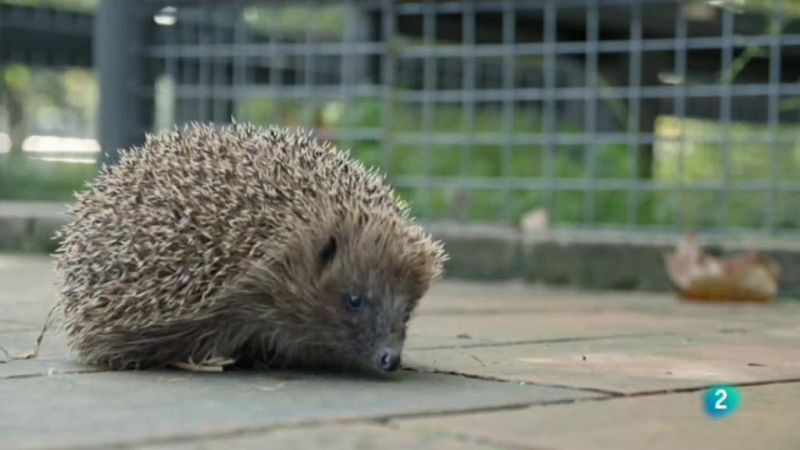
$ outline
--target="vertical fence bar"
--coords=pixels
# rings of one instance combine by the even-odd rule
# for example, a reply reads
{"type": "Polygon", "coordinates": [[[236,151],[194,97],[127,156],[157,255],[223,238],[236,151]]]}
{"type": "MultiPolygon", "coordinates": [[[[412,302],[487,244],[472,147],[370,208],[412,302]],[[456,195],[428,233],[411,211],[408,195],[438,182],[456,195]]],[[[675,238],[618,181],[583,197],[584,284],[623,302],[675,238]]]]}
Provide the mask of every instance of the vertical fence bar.
{"type": "Polygon", "coordinates": [[[587,0],[586,7],[586,31],[585,56],[586,60],[585,69],[585,81],[588,92],[587,96],[584,100],[584,134],[585,138],[584,151],[584,165],[586,181],[584,220],[585,224],[593,224],[595,220],[595,195],[596,163],[598,147],[596,143],[597,123],[598,56],[599,22],[598,0],[587,0]]]}
{"type": "MultiPolygon", "coordinates": [[[[238,120],[238,114],[242,109],[239,103],[243,97],[239,93],[241,88],[249,84],[247,77],[249,71],[250,59],[242,54],[244,52],[237,52],[232,61],[233,67],[233,78],[231,88],[233,94],[233,105],[231,115],[238,120]]],[[[237,8],[233,17],[233,41],[237,48],[246,48],[248,40],[248,34],[247,25],[244,19],[244,12],[241,8],[237,8]]]]}
{"type": "MultiPolygon", "coordinates": [[[[246,61],[244,68],[244,81],[246,86],[256,85],[258,81],[256,75],[257,67],[262,66],[263,64],[263,59],[250,56],[242,56],[246,61]]],[[[243,47],[247,47],[254,39],[253,34],[248,25],[246,19],[246,11],[242,11],[240,17],[244,30],[243,43],[243,47]]],[[[241,102],[241,96],[236,100],[241,102]]]]}
{"type": "Polygon", "coordinates": [[[722,127],[722,159],[721,163],[722,179],[722,186],[719,216],[719,227],[724,233],[728,229],[730,222],[730,196],[731,184],[732,144],[731,133],[732,129],[731,118],[732,99],[734,79],[734,74],[732,70],[733,58],[733,36],[734,12],[728,7],[724,7],[722,17],[721,79],[720,120],[722,127]]]}
{"type": "MultiPolygon", "coordinates": [[[[462,25],[463,41],[462,63],[463,67],[462,92],[462,101],[464,125],[464,130],[466,137],[466,142],[462,148],[462,168],[461,172],[463,176],[469,176],[471,172],[475,122],[475,110],[476,106],[475,93],[475,71],[475,47],[476,43],[475,28],[475,0],[467,0],[463,5],[462,25]]],[[[473,188],[469,186],[464,188],[464,203],[460,219],[465,222],[471,216],[473,188]]]]}
{"type": "MultiPolygon", "coordinates": [[[[316,40],[311,38],[314,34],[316,21],[311,19],[305,28],[305,34],[304,38],[305,48],[303,70],[304,102],[303,108],[306,121],[311,121],[304,124],[310,127],[316,127],[323,124],[316,122],[315,118],[316,114],[316,108],[321,106],[314,101],[315,52],[314,52],[316,40]]],[[[316,0],[309,0],[304,3],[310,14],[317,10],[318,6],[316,0]]]]}
{"type": "Polygon", "coordinates": [[[145,14],[146,9],[141,7],[139,3],[125,0],[104,0],[98,7],[94,32],[94,59],[100,87],[99,124],[99,136],[102,152],[99,162],[104,165],[111,165],[119,161],[119,149],[127,148],[142,142],[144,137],[143,131],[152,127],[152,95],[148,101],[137,95],[138,87],[152,82],[146,75],[147,60],[144,54],[147,21],[152,17],[145,14]]]}
{"type": "Polygon", "coordinates": [[[418,189],[416,196],[420,200],[423,213],[426,218],[430,218],[432,214],[431,180],[433,176],[433,152],[438,150],[434,144],[435,132],[435,122],[434,101],[432,95],[436,89],[436,82],[437,68],[435,52],[436,44],[436,26],[437,14],[434,2],[430,0],[426,0],[423,6],[423,45],[427,52],[423,61],[422,107],[421,126],[425,139],[425,145],[423,159],[423,168],[424,186],[418,189]]]}
{"type": "Polygon", "coordinates": [[[230,85],[225,69],[227,62],[231,57],[219,51],[219,46],[225,44],[225,28],[231,25],[229,11],[223,6],[215,6],[212,11],[211,23],[212,29],[212,40],[213,49],[210,54],[213,70],[212,76],[213,80],[209,92],[212,103],[212,120],[217,123],[221,123],[230,120],[230,117],[225,117],[231,100],[231,95],[222,95],[223,89],[219,89],[230,85]]]}
{"type": "MultiPolygon", "coordinates": [[[[173,126],[178,119],[177,115],[179,104],[178,97],[175,92],[179,85],[180,81],[179,64],[186,64],[177,56],[171,55],[165,57],[165,71],[168,76],[171,83],[172,92],[170,93],[172,102],[171,106],[172,116],[168,118],[172,123],[168,124],[173,126]]],[[[178,34],[175,26],[171,26],[164,30],[165,38],[165,42],[171,47],[176,48],[179,41],[178,34]]],[[[167,125],[166,121],[160,125],[167,125]]]]}
{"type": "MultiPolygon", "coordinates": [[[[343,111],[352,111],[354,93],[357,86],[358,76],[362,75],[364,54],[355,53],[353,49],[365,40],[363,12],[358,2],[348,0],[345,4],[345,18],[343,39],[342,54],[342,77],[343,111]]],[[[352,114],[343,114],[342,122],[345,133],[344,147],[352,149],[355,142],[352,131],[354,127],[352,114]]]]}
{"type": "MultiPolygon", "coordinates": [[[[351,111],[351,102],[353,78],[353,55],[351,51],[352,45],[356,38],[356,7],[352,0],[347,0],[344,4],[344,28],[342,31],[341,52],[339,56],[340,65],[339,70],[339,96],[342,103],[342,111],[351,111]]],[[[353,145],[352,136],[352,122],[350,119],[350,114],[343,114],[340,124],[342,133],[344,137],[341,143],[342,147],[350,149],[353,145]]]]}
{"type": "Polygon", "coordinates": [[[676,7],[676,45],[674,57],[675,61],[675,73],[677,81],[675,96],[675,113],[680,123],[678,164],[679,181],[678,186],[678,203],[680,210],[678,216],[678,225],[681,230],[686,227],[686,219],[683,206],[685,199],[685,163],[687,143],[686,128],[686,109],[687,87],[688,83],[687,76],[688,45],[687,34],[688,28],[685,5],[679,1],[676,7]]]}
{"type": "Polygon", "coordinates": [[[198,56],[200,64],[199,69],[199,81],[197,86],[199,99],[200,103],[198,112],[199,116],[198,119],[204,121],[210,117],[210,107],[211,100],[210,95],[212,79],[212,67],[208,60],[212,57],[207,48],[209,44],[209,23],[213,20],[213,16],[209,13],[208,8],[201,8],[198,20],[199,35],[198,36],[198,43],[202,50],[198,56]]]}
{"type": "MultiPolygon", "coordinates": [[[[196,98],[192,99],[182,93],[184,87],[197,82],[195,62],[194,59],[190,59],[185,49],[187,45],[193,43],[192,39],[191,28],[196,28],[196,22],[192,22],[187,20],[179,27],[180,31],[178,57],[182,63],[180,67],[181,69],[179,80],[176,84],[176,90],[179,94],[176,96],[177,108],[176,119],[180,125],[192,119],[192,111],[197,111],[197,106],[200,101],[196,98]]],[[[179,13],[179,21],[182,15],[179,13]]]]}
{"type": "Polygon", "coordinates": [[[382,129],[381,158],[384,171],[390,174],[392,173],[393,145],[394,98],[393,98],[396,64],[395,58],[396,50],[394,46],[395,20],[394,4],[393,0],[383,0],[381,11],[384,45],[385,49],[382,55],[382,71],[381,75],[382,91],[382,110],[381,117],[382,129]]]}
{"type": "Polygon", "coordinates": [[[642,47],[641,42],[643,37],[641,4],[637,1],[631,3],[631,19],[630,28],[628,80],[629,86],[627,127],[628,149],[631,160],[631,170],[629,176],[631,186],[628,196],[628,225],[631,229],[636,226],[639,220],[638,208],[639,204],[641,187],[637,171],[639,164],[640,151],[642,143],[642,135],[640,129],[642,53],[642,47]]]}
{"type": "MultiPolygon", "coordinates": [[[[514,84],[516,69],[514,51],[515,47],[516,15],[515,2],[511,0],[505,0],[503,4],[502,33],[502,41],[504,50],[502,67],[503,71],[503,100],[502,111],[504,135],[502,162],[502,178],[507,180],[511,177],[512,141],[514,137],[515,105],[513,96],[515,88],[514,84]]],[[[513,219],[512,214],[511,196],[512,190],[508,187],[504,187],[504,199],[502,209],[502,221],[510,225],[513,219]]]]}
{"type": "Polygon", "coordinates": [[[767,232],[776,232],[776,221],[778,196],[777,187],[779,177],[778,160],[781,144],[780,113],[781,57],[782,59],[781,32],[783,25],[783,0],[773,0],[771,4],[769,34],[770,49],[769,54],[769,67],[768,126],[768,132],[770,137],[769,148],[769,195],[764,224],[767,232]]]}
{"type": "MultiPolygon", "coordinates": [[[[269,83],[270,91],[273,95],[271,99],[272,104],[271,113],[271,123],[282,123],[282,99],[277,94],[282,83],[282,73],[283,59],[284,55],[278,51],[278,46],[280,42],[280,34],[273,22],[268,30],[269,44],[267,54],[269,65],[269,83]]],[[[275,0],[269,1],[269,9],[272,14],[277,14],[281,5],[275,0]]]]}
{"type": "Polygon", "coordinates": [[[547,210],[551,216],[556,217],[556,202],[557,192],[555,162],[558,139],[558,125],[556,121],[556,81],[557,11],[556,0],[545,0],[544,17],[544,98],[544,131],[546,135],[544,161],[544,176],[548,183],[547,196],[547,210]]]}

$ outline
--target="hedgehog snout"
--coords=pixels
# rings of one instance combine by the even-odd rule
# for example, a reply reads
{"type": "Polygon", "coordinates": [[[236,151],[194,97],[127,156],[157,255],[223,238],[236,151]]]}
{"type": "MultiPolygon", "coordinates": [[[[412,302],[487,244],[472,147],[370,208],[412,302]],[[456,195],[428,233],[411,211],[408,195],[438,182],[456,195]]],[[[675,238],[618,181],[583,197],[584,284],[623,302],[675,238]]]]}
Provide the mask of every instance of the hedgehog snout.
{"type": "Polygon", "coordinates": [[[382,371],[386,373],[394,372],[400,367],[401,361],[401,348],[382,347],[377,353],[376,358],[376,366],[382,371]]]}

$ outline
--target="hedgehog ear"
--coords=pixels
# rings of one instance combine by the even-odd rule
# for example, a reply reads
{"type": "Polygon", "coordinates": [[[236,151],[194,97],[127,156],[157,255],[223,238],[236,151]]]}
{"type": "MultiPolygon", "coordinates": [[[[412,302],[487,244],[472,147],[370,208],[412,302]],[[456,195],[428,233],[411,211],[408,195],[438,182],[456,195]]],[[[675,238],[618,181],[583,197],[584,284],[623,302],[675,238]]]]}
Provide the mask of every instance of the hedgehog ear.
{"type": "Polygon", "coordinates": [[[320,270],[324,269],[331,263],[335,256],[337,251],[337,243],[336,239],[332,236],[330,236],[327,242],[321,251],[319,255],[320,270]]]}

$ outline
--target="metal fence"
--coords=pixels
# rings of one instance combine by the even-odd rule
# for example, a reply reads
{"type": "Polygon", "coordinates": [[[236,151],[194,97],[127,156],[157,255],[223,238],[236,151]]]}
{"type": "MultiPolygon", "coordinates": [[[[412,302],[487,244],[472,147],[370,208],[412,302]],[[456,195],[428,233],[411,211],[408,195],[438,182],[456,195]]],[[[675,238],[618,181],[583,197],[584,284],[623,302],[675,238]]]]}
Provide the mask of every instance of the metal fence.
{"type": "Polygon", "coordinates": [[[800,4],[786,0],[710,1],[618,0],[264,2],[260,1],[125,1],[125,8],[108,0],[101,6],[99,32],[116,21],[97,34],[105,123],[124,116],[124,126],[104,133],[104,143],[123,143],[141,131],[193,120],[242,121],[314,127],[322,138],[334,141],[367,163],[380,166],[422,219],[515,223],[529,210],[545,207],[555,225],[599,228],[771,232],[794,232],[800,224],[800,4]],[[122,24],[137,31],[120,32],[122,24]]]}

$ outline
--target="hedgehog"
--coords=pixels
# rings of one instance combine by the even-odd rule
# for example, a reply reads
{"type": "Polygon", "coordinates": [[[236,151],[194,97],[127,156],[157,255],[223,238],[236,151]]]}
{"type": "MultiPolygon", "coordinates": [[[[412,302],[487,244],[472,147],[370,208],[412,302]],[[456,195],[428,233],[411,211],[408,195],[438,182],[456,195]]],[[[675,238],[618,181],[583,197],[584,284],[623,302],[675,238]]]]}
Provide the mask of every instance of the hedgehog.
{"type": "Polygon", "coordinates": [[[442,245],[415,223],[405,202],[400,199],[380,172],[365,166],[331,144],[316,139],[312,132],[236,123],[224,126],[195,123],[147,137],[143,145],[122,151],[119,164],[104,167],[70,207],[70,222],[59,232],[60,246],[55,254],[59,296],[56,304],[69,347],[83,362],[120,370],[176,366],[201,370],[237,365],[273,368],[341,368],[386,373],[399,369],[408,322],[421,297],[441,274],[446,255],[442,245]]]}

